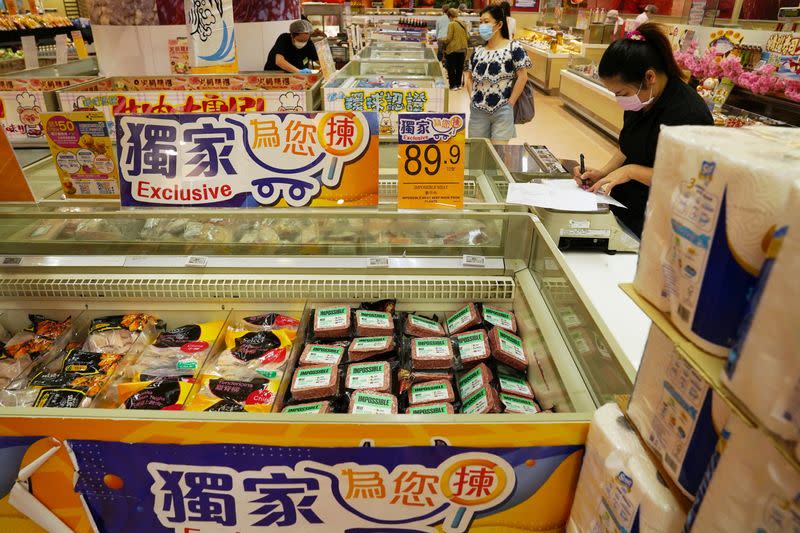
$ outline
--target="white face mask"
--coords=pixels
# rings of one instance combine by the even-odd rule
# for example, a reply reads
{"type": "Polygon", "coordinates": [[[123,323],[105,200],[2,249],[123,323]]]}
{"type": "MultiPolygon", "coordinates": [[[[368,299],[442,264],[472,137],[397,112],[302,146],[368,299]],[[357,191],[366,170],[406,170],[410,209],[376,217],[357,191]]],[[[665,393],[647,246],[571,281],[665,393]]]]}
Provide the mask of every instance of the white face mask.
{"type": "Polygon", "coordinates": [[[305,47],[308,41],[298,41],[293,39],[292,42],[294,46],[298,49],[301,49],[305,47]]]}
{"type": "Polygon", "coordinates": [[[651,86],[649,99],[643,102],[639,99],[638,95],[642,88],[643,80],[636,94],[629,96],[615,96],[618,105],[627,111],[639,111],[651,104],[654,100],[651,86]]]}

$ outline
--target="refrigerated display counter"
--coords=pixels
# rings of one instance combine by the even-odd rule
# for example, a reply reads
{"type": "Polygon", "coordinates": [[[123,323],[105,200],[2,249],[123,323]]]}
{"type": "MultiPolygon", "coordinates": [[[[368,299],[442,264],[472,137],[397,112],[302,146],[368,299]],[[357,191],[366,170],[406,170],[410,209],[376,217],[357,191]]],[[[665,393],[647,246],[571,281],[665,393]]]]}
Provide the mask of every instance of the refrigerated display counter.
{"type": "Polygon", "coordinates": [[[433,62],[437,61],[436,55],[432,48],[423,43],[413,46],[400,47],[392,46],[380,46],[376,43],[372,43],[361,50],[355,59],[366,61],[406,62],[411,61],[429,61],[433,62]]]}
{"type": "Polygon", "coordinates": [[[596,76],[595,63],[577,60],[568,67],[561,71],[560,84],[560,98],[567,107],[610,136],[616,138],[621,130],[623,123],[623,111],[617,103],[612,92],[602,86],[596,76]]]}
{"type": "Polygon", "coordinates": [[[71,61],[61,64],[54,64],[32,69],[28,69],[6,72],[0,74],[0,78],[22,78],[26,79],[33,78],[62,77],[95,76],[99,76],[99,69],[96,57],[89,57],[89,58],[71,61]]]}

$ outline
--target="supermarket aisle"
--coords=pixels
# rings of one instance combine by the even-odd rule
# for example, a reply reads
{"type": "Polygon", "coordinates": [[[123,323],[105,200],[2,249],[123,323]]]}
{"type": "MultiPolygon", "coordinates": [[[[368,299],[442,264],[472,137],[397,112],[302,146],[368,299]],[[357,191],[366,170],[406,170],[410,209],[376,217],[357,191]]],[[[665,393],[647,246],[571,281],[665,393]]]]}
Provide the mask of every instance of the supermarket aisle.
{"type": "MultiPolygon", "coordinates": [[[[585,153],[587,166],[602,166],[616,149],[616,145],[610,138],[587,124],[581,119],[562,106],[561,99],[557,96],[549,96],[537,91],[535,97],[536,116],[532,122],[521,126],[517,126],[517,137],[512,143],[544,144],[559,158],[578,160],[579,153],[585,153]]],[[[450,92],[450,110],[455,111],[465,110],[468,114],[468,100],[466,90],[450,92]]]]}

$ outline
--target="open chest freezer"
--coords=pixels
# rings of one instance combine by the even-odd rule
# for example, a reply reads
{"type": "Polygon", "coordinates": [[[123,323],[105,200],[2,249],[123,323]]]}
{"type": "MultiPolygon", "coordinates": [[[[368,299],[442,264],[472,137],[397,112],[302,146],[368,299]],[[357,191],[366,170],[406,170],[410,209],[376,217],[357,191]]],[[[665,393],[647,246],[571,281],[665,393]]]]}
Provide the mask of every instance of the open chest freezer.
{"type": "MultiPolygon", "coordinates": [[[[0,215],[0,323],[13,334],[34,312],[56,321],[72,318],[57,342],[84,344],[92,321],[104,316],[143,312],[163,320],[166,330],[198,327],[188,352],[179,357],[194,380],[178,394],[198,395],[202,376],[229,345],[229,333],[245,317],[275,312],[298,322],[281,374],[263,374],[274,382],[272,412],[232,412],[122,409],[120,393],[144,372],[131,374],[157,336],[146,331],[133,340],[102,391],[73,408],[0,407],[0,442],[26,443],[18,459],[25,465],[46,453],[53,457],[16,489],[16,503],[46,526],[59,520],[74,530],[135,531],[165,530],[238,531],[279,522],[294,531],[386,530],[445,531],[485,530],[560,531],[566,524],[590,418],[596,407],[631,390],[634,371],[575,284],[556,247],[536,217],[528,213],[339,211],[321,209],[284,211],[184,210],[6,213],[0,215]],[[406,414],[401,393],[397,392],[398,414],[299,414],[276,411],[291,403],[293,378],[317,309],[373,302],[395,298],[397,315],[415,312],[444,322],[472,302],[513,312],[529,368],[523,374],[543,412],[532,414],[406,414]],[[242,238],[266,227],[280,238],[271,242],[242,238]],[[213,495],[210,514],[199,511],[197,490],[213,495]],[[417,493],[405,490],[411,474],[424,477],[417,493]],[[480,266],[465,266],[465,254],[481,257],[480,266]],[[196,228],[194,240],[184,238],[188,224],[196,228]],[[182,238],[167,228],[183,224],[182,238]],[[279,500],[269,487],[287,490],[279,500]],[[197,488],[202,472],[214,474],[197,488]],[[286,506],[303,510],[287,517],[286,506]]],[[[56,347],[40,361],[57,370],[60,356],[56,347]]],[[[18,388],[38,370],[35,361],[13,385],[18,388]]]]}
{"type": "Polygon", "coordinates": [[[398,62],[417,61],[437,61],[436,55],[433,49],[422,43],[380,43],[375,42],[368,45],[360,51],[356,59],[364,61],[394,61],[398,62]]]}

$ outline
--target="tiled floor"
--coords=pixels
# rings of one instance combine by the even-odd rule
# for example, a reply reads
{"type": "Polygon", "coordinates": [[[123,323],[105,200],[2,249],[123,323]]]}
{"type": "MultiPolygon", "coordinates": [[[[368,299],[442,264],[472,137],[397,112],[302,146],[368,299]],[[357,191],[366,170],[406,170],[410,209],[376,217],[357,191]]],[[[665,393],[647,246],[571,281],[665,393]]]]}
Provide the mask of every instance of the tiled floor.
{"type": "MultiPolygon", "coordinates": [[[[536,90],[535,99],[536,116],[532,122],[517,127],[517,138],[510,142],[519,144],[524,143],[546,145],[558,158],[578,160],[580,152],[585,155],[587,167],[602,167],[618,146],[611,138],[593,127],[562,105],[561,99],[557,96],[549,96],[536,90]]],[[[450,112],[469,112],[468,97],[465,90],[450,92],[450,112]]]]}

